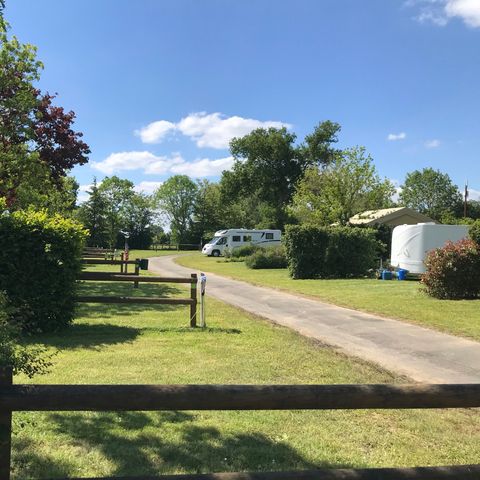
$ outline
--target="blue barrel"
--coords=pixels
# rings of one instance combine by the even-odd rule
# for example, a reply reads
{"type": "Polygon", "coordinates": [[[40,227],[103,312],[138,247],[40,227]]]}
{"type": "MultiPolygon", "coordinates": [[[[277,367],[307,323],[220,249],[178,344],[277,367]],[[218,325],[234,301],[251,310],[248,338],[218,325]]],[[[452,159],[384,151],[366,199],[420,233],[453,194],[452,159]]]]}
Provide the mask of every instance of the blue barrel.
{"type": "Polygon", "coordinates": [[[397,276],[398,280],[406,280],[407,275],[408,271],[404,269],[399,269],[397,273],[397,276]]]}
{"type": "Polygon", "coordinates": [[[393,276],[391,271],[385,270],[383,270],[382,273],[382,280],[392,280],[393,276]]]}

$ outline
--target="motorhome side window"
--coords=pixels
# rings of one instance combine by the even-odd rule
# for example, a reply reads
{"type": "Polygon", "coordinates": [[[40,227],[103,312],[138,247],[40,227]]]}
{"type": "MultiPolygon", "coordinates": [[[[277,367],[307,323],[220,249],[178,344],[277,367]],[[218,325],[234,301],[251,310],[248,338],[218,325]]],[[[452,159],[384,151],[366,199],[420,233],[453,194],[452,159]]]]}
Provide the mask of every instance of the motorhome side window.
{"type": "Polygon", "coordinates": [[[246,242],[251,242],[252,238],[251,235],[246,235],[244,236],[243,237],[243,241],[246,242]]]}
{"type": "Polygon", "coordinates": [[[232,239],[233,242],[240,242],[241,240],[241,236],[237,235],[239,236],[233,236],[232,239]]]}
{"type": "Polygon", "coordinates": [[[225,237],[223,237],[219,239],[217,243],[217,245],[222,245],[226,244],[227,240],[227,238],[225,237]]]}
{"type": "Polygon", "coordinates": [[[266,233],[266,239],[268,240],[272,240],[274,238],[274,234],[272,233],[266,233]]]}

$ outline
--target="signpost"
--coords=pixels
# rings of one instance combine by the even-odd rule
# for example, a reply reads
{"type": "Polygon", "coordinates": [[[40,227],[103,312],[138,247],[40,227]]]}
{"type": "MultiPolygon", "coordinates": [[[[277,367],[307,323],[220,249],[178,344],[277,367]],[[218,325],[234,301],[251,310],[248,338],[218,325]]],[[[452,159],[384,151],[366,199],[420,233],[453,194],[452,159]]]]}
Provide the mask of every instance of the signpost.
{"type": "Polygon", "coordinates": [[[206,282],[207,278],[205,274],[201,272],[200,277],[200,282],[201,302],[200,301],[201,309],[201,314],[200,325],[203,329],[204,328],[206,327],[205,318],[205,298],[206,282]]]}

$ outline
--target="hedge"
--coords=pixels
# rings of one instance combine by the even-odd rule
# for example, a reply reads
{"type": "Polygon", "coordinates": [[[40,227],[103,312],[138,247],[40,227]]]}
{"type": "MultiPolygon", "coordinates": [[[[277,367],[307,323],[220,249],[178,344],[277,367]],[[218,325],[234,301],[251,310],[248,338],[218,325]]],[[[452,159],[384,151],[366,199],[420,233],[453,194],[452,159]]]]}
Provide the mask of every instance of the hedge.
{"type": "Polygon", "coordinates": [[[478,245],[480,246],[480,221],[478,218],[469,228],[469,236],[471,239],[473,241],[478,245]]]}
{"type": "Polygon", "coordinates": [[[290,274],[294,279],[309,278],[343,278],[364,276],[370,269],[374,268],[378,254],[378,242],[375,237],[375,233],[372,229],[349,227],[320,227],[291,225],[286,227],[285,238],[286,253],[290,274]]]}
{"type": "Polygon", "coordinates": [[[69,324],[72,320],[74,315],[76,280],[81,269],[81,255],[87,232],[82,225],[71,219],[66,219],[59,215],[50,216],[44,211],[19,211],[11,214],[5,213],[0,216],[0,236],[2,243],[0,250],[0,290],[6,293],[12,312],[12,320],[21,327],[24,332],[31,333],[53,331],[69,324]]]}

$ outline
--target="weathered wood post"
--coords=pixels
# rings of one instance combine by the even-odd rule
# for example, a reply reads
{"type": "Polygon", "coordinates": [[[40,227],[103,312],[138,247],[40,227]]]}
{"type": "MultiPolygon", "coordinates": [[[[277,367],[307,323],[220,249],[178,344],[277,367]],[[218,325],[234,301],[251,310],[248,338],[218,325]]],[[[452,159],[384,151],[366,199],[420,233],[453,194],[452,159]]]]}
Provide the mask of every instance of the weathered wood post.
{"type": "MultiPolygon", "coordinates": [[[[10,480],[11,447],[12,423],[12,414],[11,410],[1,410],[0,413],[0,480],[10,480]]],[[[0,367],[0,387],[13,385],[13,373],[12,368],[0,367]]]]}
{"type": "Polygon", "coordinates": [[[120,265],[120,272],[121,274],[124,273],[124,252],[121,253],[121,258],[120,258],[122,263],[120,265]]]}
{"type": "MultiPolygon", "coordinates": [[[[137,258],[135,261],[136,261],[135,266],[135,276],[139,276],[140,274],[140,259],[137,258]]],[[[135,283],[134,281],[134,288],[138,288],[139,286],[139,284],[137,280],[135,283]]]]}
{"type": "Polygon", "coordinates": [[[192,272],[191,277],[191,298],[192,302],[190,305],[190,326],[192,327],[196,327],[197,300],[197,274],[192,272]]]}

